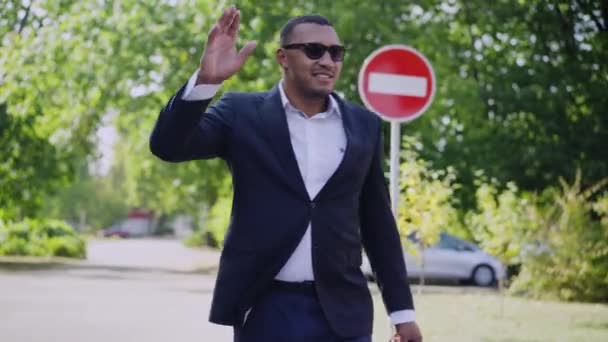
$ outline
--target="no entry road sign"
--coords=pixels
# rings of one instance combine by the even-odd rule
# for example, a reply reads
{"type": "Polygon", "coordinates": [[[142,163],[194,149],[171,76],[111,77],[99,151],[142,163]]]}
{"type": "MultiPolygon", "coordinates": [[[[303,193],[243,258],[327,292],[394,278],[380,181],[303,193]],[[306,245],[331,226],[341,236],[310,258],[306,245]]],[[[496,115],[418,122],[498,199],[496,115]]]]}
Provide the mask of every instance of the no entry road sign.
{"type": "Polygon", "coordinates": [[[359,73],[358,88],[360,96],[367,108],[375,112],[387,121],[404,122],[413,120],[421,115],[431,104],[435,91],[435,76],[431,65],[425,57],[415,49],[402,45],[387,45],[373,52],[365,61],[359,73]]]}

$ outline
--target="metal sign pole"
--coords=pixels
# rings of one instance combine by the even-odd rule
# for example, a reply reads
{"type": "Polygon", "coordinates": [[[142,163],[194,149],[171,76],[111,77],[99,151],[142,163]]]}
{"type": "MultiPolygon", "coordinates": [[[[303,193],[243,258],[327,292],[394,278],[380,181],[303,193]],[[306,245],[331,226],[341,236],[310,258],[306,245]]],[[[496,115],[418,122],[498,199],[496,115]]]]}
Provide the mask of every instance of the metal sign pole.
{"type": "Polygon", "coordinates": [[[400,187],[400,122],[409,122],[421,116],[428,108],[432,102],[436,88],[435,76],[431,63],[418,51],[408,46],[398,45],[385,45],[371,53],[365,60],[360,70],[358,80],[358,90],[362,101],[369,110],[375,112],[385,121],[391,121],[390,166],[390,185],[391,209],[394,216],[398,222],[400,187]],[[412,102],[408,99],[417,99],[412,102]]]}

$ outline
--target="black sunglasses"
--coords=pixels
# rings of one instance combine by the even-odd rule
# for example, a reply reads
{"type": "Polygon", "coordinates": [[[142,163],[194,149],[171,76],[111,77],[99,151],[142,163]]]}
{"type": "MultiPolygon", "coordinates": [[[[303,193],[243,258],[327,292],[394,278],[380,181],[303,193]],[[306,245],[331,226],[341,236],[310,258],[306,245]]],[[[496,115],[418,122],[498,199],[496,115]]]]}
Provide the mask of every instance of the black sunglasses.
{"type": "Polygon", "coordinates": [[[344,46],[336,45],[327,46],[320,43],[298,43],[296,44],[289,44],[282,47],[285,49],[298,49],[302,50],[309,59],[316,60],[320,59],[324,55],[326,51],[328,51],[332,60],[335,62],[340,62],[344,60],[345,50],[344,46]]]}

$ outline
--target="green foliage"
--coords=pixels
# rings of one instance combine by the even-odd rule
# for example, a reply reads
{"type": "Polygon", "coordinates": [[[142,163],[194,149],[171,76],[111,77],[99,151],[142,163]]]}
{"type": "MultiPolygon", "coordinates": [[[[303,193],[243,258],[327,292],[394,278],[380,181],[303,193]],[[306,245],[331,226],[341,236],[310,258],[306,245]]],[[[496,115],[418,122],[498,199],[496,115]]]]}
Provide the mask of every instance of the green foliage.
{"type": "Polygon", "coordinates": [[[495,181],[493,182],[479,182],[476,193],[477,203],[477,209],[468,213],[465,220],[476,241],[480,241],[481,247],[489,253],[497,257],[505,264],[516,264],[521,262],[522,245],[526,244],[529,240],[529,236],[536,231],[535,209],[537,205],[520,193],[516,185],[511,182],[501,191],[495,181]]]}
{"type": "Polygon", "coordinates": [[[62,236],[64,237],[59,237],[48,239],[48,248],[50,252],[50,255],[64,257],[81,258],[85,258],[86,254],[83,240],[79,240],[72,237],[62,236]]]}
{"type": "Polygon", "coordinates": [[[60,188],[54,196],[48,196],[44,202],[40,212],[42,217],[52,217],[61,218],[69,222],[78,223],[78,227],[80,231],[92,231],[109,226],[127,214],[129,208],[124,197],[124,193],[119,184],[114,184],[113,180],[111,176],[101,177],[95,177],[87,175],[77,176],[75,181],[68,186],[60,188]]]}
{"type": "MultiPolygon", "coordinates": [[[[275,1],[238,0],[242,15],[240,41],[258,40],[258,47],[241,72],[223,85],[222,90],[259,91],[267,90],[281,78],[274,54],[278,46],[278,31],[290,16],[318,12],[331,19],[348,52],[337,89],[348,100],[359,102],[356,82],[361,63],[370,52],[385,44],[409,44],[425,54],[433,65],[438,82],[435,101],[424,116],[404,128],[404,134],[421,141],[404,154],[399,224],[403,235],[419,229],[425,244],[431,244],[441,228],[479,241],[483,247],[511,263],[529,243],[547,244],[556,257],[546,261],[542,252],[525,265],[522,276],[548,274],[564,284],[578,274],[585,279],[580,285],[597,290],[605,263],[605,235],[608,199],[582,196],[573,186],[543,191],[541,196],[525,195],[527,191],[541,191],[556,184],[560,176],[572,179],[577,166],[584,170],[588,185],[608,176],[608,123],[604,108],[608,108],[607,20],[608,8],[599,1],[441,1],[437,0],[364,2],[352,0],[321,1],[295,0],[287,6],[275,1]],[[482,170],[497,182],[476,184],[476,170],[482,170]],[[571,254],[589,247],[588,253],[571,254]],[[458,222],[465,215],[467,226],[458,222]]],[[[227,3],[204,1],[101,1],[5,0],[0,9],[0,220],[17,220],[23,217],[59,216],[78,222],[84,215],[91,226],[104,226],[126,206],[150,208],[162,215],[186,213],[198,218],[210,206],[209,219],[199,233],[221,242],[230,219],[230,190],[227,167],[219,160],[174,164],[158,162],[148,151],[148,137],[159,110],[196,69],[210,27],[227,3]],[[106,116],[112,116],[119,135],[113,167],[106,179],[81,178],[82,163],[95,159],[95,131],[106,116]]],[[[45,240],[23,231],[1,245],[17,254],[51,254],[45,240]]],[[[567,288],[560,298],[597,298],[581,290],[567,288]]],[[[555,293],[553,285],[541,283],[530,291],[555,293]]],[[[69,248],[53,247],[54,253],[71,253],[69,248]]]]}
{"type": "Polygon", "coordinates": [[[601,217],[600,222],[601,225],[603,229],[608,229],[608,193],[604,193],[603,196],[599,197],[593,204],[593,209],[595,213],[601,217]]]}
{"type": "Polygon", "coordinates": [[[70,160],[71,156],[49,142],[47,138],[35,131],[35,118],[24,118],[8,114],[5,106],[0,103],[0,219],[8,220],[36,214],[42,205],[44,195],[60,186],[65,185],[73,174],[74,170],[73,165],[70,160]]]}
{"type": "Polygon", "coordinates": [[[455,181],[456,176],[453,169],[439,170],[432,169],[430,163],[420,159],[415,149],[417,143],[412,139],[404,139],[405,150],[402,155],[404,160],[401,166],[401,193],[399,206],[398,225],[402,238],[415,233],[423,248],[431,246],[437,242],[442,231],[462,232],[458,217],[458,212],[455,206],[455,199],[454,192],[458,187],[455,181]]]}
{"type": "Polygon", "coordinates": [[[76,233],[72,227],[61,221],[53,220],[38,220],[26,219],[22,221],[14,223],[0,223],[0,255],[41,256],[56,256],[76,258],[86,258],[86,241],[76,233]]]}
{"type": "Polygon", "coordinates": [[[206,245],[205,236],[206,236],[205,232],[199,229],[200,230],[196,230],[186,237],[183,242],[187,247],[201,247],[206,245]]]}
{"type": "MultiPolygon", "coordinates": [[[[348,51],[338,89],[348,100],[359,101],[355,82],[363,60],[371,51],[384,44],[403,43],[417,48],[433,63],[438,81],[435,103],[423,117],[406,127],[405,134],[415,135],[424,143],[419,155],[440,169],[454,168],[462,187],[458,194],[464,207],[475,206],[474,170],[482,169],[503,183],[513,180],[525,190],[540,189],[556,181],[559,175],[572,175],[572,166],[581,165],[589,182],[607,175],[605,142],[608,130],[602,112],[608,105],[602,90],[607,88],[605,22],[607,9],[592,1],[505,2],[428,0],[411,3],[396,0],[364,3],[352,0],[326,1],[292,1],[288,7],[274,1],[236,1],[242,13],[241,41],[257,40],[260,44],[241,72],[223,85],[223,90],[258,91],[269,89],[281,77],[273,54],[278,46],[278,31],[289,17],[306,13],[321,13],[332,20],[348,51]],[[384,20],[364,20],[360,18],[380,18],[384,20]]],[[[158,162],[148,153],[148,136],[159,109],[195,70],[209,29],[227,3],[203,1],[156,2],[152,5],[145,1],[36,1],[6,0],[1,7],[0,98],[4,120],[0,128],[0,205],[4,218],[36,215],[44,195],[64,186],[75,178],[74,165],[95,154],[93,133],[104,116],[114,112],[119,135],[116,169],[123,177],[123,191],[129,205],[150,208],[166,214],[177,212],[197,213],[201,203],[213,204],[227,171],[219,160],[175,165],[158,162]]]]}
{"type": "Polygon", "coordinates": [[[224,239],[230,224],[232,201],[232,182],[230,178],[226,176],[219,191],[218,198],[209,210],[208,215],[204,218],[204,222],[202,227],[195,231],[184,240],[184,244],[190,247],[194,247],[206,245],[212,247],[219,247],[223,246],[224,239]]]}
{"type": "Polygon", "coordinates": [[[432,108],[419,120],[408,126],[406,133],[419,135],[423,143],[422,157],[433,162],[438,167],[454,166],[464,190],[461,195],[464,207],[473,208],[475,201],[475,170],[482,170],[502,183],[513,181],[525,190],[541,190],[557,181],[560,176],[573,178],[576,167],[583,168],[587,183],[597,181],[608,174],[607,154],[608,128],[604,113],[608,105],[604,89],[608,88],[607,39],[608,9],[599,1],[552,1],[457,1],[451,2],[425,1],[405,6],[402,16],[410,20],[396,27],[404,29],[400,40],[396,31],[392,37],[395,41],[404,41],[420,49],[434,64],[438,81],[438,91],[432,108]]]}
{"type": "Polygon", "coordinates": [[[209,216],[205,231],[209,234],[214,243],[219,246],[222,246],[224,241],[225,236],[230,223],[232,203],[232,184],[231,180],[227,178],[223,184],[218,199],[211,208],[209,212],[209,216]]]}
{"type": "Polygon", "coordinates": [[[606,180],[584,190],[581,185],[581,177],[579,172],[573,184],[569,184],[562,180],[560,188],[551,188],[546,190],[539,200],[539,226],[534,236],[538,245],[524,260],[521,273],[512,286],[512,292],[525,294],[539,298],[548,298],[572,301],[608,302],[608,231],[606,206],[608,195],[606,191],[598,193],[605,188],[606,180]]]}

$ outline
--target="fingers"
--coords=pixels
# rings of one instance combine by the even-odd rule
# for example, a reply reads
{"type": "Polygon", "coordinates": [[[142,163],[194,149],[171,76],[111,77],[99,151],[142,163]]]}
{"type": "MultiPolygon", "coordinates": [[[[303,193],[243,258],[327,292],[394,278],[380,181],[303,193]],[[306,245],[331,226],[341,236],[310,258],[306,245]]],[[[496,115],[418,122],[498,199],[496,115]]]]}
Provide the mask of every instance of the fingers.
{"type": "Polygon", "coordinates": [[[240,50],[238,54],[239,66],[243,64],[246,60],[252,53],[257,45],[257,42],[253,41],[250,41],[240,50]]]}
{"type": "Polygon", "coordinates": [[[224,11],[218,22],[221,32],[228,32],[234,20],[235,15],[238,13],[238,10],[233,6],[224,10],[224,11]]]}
{"type": "Polygon", "coordinates": [[[228,9],[225,9],[220,17],[217,22],[217,25],[220,30],[221,30],[222,32],[227,25],[228,17],[230,8],[226,8],[228,9]]]}
{"type": "Polygon", "coordinates": [[[234,13],[233,19],[230,25],[227,30],[227,32],[230,36],[234,37],[238,34],[240,23],[240,10],[236,10],[235,15],[234,13]]]}
{"type": "Polygon", "coordinates": [[[235,16],[238,16],[236,31],[238,31],[238,27],[240,20],[240,13],[234,6],[229,8],[225,9],[223,13],[216,23],[211,28],[208,35],[208,42],[212,41],[216,36],[221,34],[228,33],[234,36],[236,34],[229,33],[235,21],[235,16]]]}
{"type": "Polygon", "coordinates": [[[209,32],[208,37],[208,43],[213,41],[220,31],[219,25],[217,23],[213,25],[209,32]]]}

